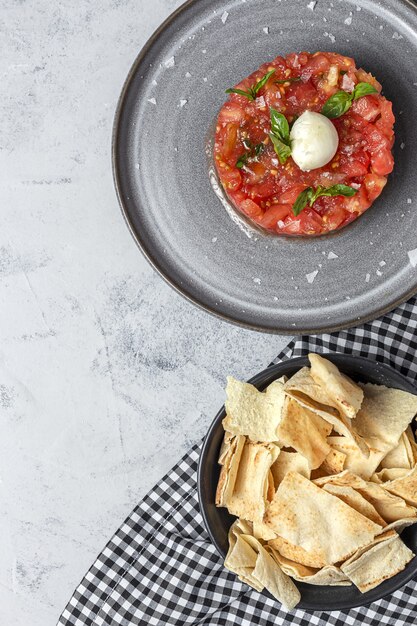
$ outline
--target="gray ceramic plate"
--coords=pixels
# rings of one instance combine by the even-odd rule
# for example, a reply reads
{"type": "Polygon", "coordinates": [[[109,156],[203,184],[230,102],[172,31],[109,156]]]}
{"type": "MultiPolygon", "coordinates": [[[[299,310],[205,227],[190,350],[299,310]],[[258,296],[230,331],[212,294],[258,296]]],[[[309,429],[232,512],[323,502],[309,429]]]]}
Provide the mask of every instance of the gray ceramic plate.
{"type": "Polygon", "coordinates": [[[174,288],[206,310],[239,324],[264,331],[290,333],[329,331],[355,325],[390,310],[417,291],[417,223],[415,175],[417,88],[417,7],[406,0],[359,1],[300,0],[191,0],[175,12],[158,30],[138,56],[124,86],[116,116],[113,143],[114,177],[121,205],[130,230],[149,261],[174,288]],[[385,95],[393,101],[396,120],[395,169],[381,198],[357,222],[335,234],[312,239],[295,239],[247,234],[232,221],[210,186],[205,149],[208,131],[225,99],[224,90],[276,55],[305,49],[335,51],[354,57],[359,65],[374,73],[383,85],[385,95]]]}

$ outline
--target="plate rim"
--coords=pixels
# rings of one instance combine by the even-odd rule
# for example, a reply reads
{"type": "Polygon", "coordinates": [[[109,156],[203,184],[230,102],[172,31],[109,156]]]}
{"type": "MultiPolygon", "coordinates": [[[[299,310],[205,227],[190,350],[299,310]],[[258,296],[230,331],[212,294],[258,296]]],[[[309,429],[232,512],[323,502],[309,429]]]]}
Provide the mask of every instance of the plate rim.
{"type": "MultiPolygon", "coordinates": [[[[123,195],[119,172],[120,168],[118,161],[118,145],[119,129],[126,99],[130,85],[144,59],[161,34],[175,21],[178,16],[194,5],[198,4],[202,0],[186,0],[169,15],[151,35],[140,50],[130,68],[117,101],[112,129],[111,150],[111,159],[113,182],[122,216],[134,241],[142,254],[156,273],[178,294],[201,310],[217,318],[239,327],[268,334],[294,336],[294,331],[298,335],[307,335],[337,332],[359,326],[376,319],[390,312],[417,294],[417,280],[414,287],[408,290],[384,306],[375,309],[373,313],[352,318],[341,324],[337,324],[320,327],[301,327],[295,328],[291,326],[279,325],[271,327],[267,325],[239,319],[218,310],[214,307],[202,302],[177,281],[166,274],[158,263],[157,256],[147,249],[139,233],[134,227],[123,195]]],[[[403,5],[417,13],[417,4],[410,0],[387,0],[391,6],[396,2],[403,5]]]]}
{"type": "MultiPolygon", "coordinates": [[[[225,556],[207,521],[207,512],[202,495],[203,483],[202,476],[204,463],[208,452],[208,444],[218,427],[218,423],[225,415],[225,405],[223,404],[211,422],[204,437],[198,459],[197,474],[197,491],[199,508],[205,528],[216,551],[223,558],[225,556]]],[[[301,600],[294,610],[304,610],[310,612],[315,612],[319,611],[328,612],[348,610],[370,605],[375,602],[388,597],[403,587],[417,575],[417,554],[410,563],[414,562],[414,569],[408,572],[397,586],[377,598],[372,597],[361,602],[357,603],[347,601],[335,607],[322,607],[303,601],[301,588],[301,600]]],[[[417,386],[395,368],[383,362],[359,355],[340,352],[320,353],[340,367],[344,361],[354,361],[360,364],[361,362],[368,366],[373,363],[390,374],[396,374],[417,396],[417,386]]],[[[255,385],[274,369],[278,376],[280,366],[292,364],[303,366],[308,358],[307,354],[301,356],[286,358],[278,363],[273,363],[250,378],[247,382],[255,385]]],[[[268,597],[279,603],[268,591],[263,591],[268,597]]],[[[393,581],[400,574],[405,571],[403,570],[389,580],[393,581]]],[[[305,586],[310,583],[300,583],[305,586]]],[[[359,601],[362,596],[358,596],[359,601]]]]}

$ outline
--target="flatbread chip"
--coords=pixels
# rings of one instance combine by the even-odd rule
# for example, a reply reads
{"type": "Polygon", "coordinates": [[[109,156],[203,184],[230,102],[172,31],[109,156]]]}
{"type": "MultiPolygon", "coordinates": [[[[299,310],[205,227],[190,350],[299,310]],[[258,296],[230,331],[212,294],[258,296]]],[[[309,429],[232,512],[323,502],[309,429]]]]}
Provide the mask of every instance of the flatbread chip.
{"type": "Polygon", "coordinates": [[[343,472],[334,476],[325,477],[314,480],[315,484],[321,486],[332,483],[337,485],[350,486],[357,490],[362,496],[372,504],[380,516],[389,524],[397,520],[415,517],[416,513],[416,509],[405,502],[403,498],[392,494],[387,491],[380,485],[372,482],[368,482],[346,470],[343,472]]]}
{"type": "Polygon", "coordinates": [[[266,392],[260,392],[251,384],[238,381],[232,377],[228,377],[226,390],[227,398],[225,405],[226,409],[226,417],[223,421],[223,428],[231,433],[248,436],[252,441],[269,442],[277,441],[277,428],[281,418],[285,396],[282,382],[276,381],[270,385],[266,392]]]}
{"type": "Polygon", "coordinates": [[[251,575],[256,581],[270,592],[283,606],[287,610],[291,610],[299,603],[301,596],[296,586],[289,576],[284,573],[279,564],[254,536],[243,535],[244,540],[248,543],[257,555],[256,564],[251,575]]]}
{"type": "Polygon", "coordinates": [[[255,588],[260,593],[264,587],[257,580],[252,577],[252,573],[256,565],[257,555],[249,543],[244,540],[245,533],[250,531],[251,527],[244,520],[236,520],[229,530],[228,539],[229,537],[229,549],[224,564],[227,569],[238,575],[239,579],[255,588]]]}
{"type": "Polygon", "coordinates": [[[374,482],[378,484],[381,484],[388,481],[392,481],[405,476],[408,474],[409,470],[402,468],[385,468],[377,472],[370,477],[370,481],[374,482]]]}
{"type": "Polygon", "coordinates": [[[253,570],[256,564],[257,554],[246,541],[242,538],[242,534],[236,534],[232,531],[235,539],[231,539],[229,530],[229,549],[225,559],[225,567],[235,573],[240,574],[241,568],[250,568],[253,570]]]}
{"type": "Polygon", "coordinates": [[[267,500],[271,502],[275,494],[275,487],[274,478],[272,473],[269,469],[268,477],[267,496],[267,500]]]}
{"type": "Polygon", "coordinates": [[[365,457],[358,448],[356,444],[349,438],[342,436],[337,436],[331,435],[327,440],[332,449],[336,450],[345,455],[344,468],[361,477],[367,479],[375,472],[386,452],[372,447],[373,441],[365,440],[369,449],[369,456],[365,457]]]}
{"type": "Polygon", "coordinates": [[[310,468],[313,469],[320,466],[330,451],[330,447],[326,440],[332,429],[331,425],[321,417],[304,406],[300,405],[297,401],[290,397],[286,397],[283,408],[282,417],[277,429],[278,439],[282,447],[291,447],[304,456],[308,461],[310,468]]]}
{"type": "Polygon", "coordinates": [[[247,441],[246,440],[241,456],[233,491],[230,497],[224,500],[226,506],[231,514],[253,522],[257,521],[261,522],[266,509],[269,475],[270,467],[277,457],[279,452],[279,448],[273,444],[259,444],[247,441]]]}
{"type": "Polygon", "coordinates": [[[375,449],[390,451],[398,445],[399,439],[413,419],[417,412],[417,396],[400,390],[368,383],[362,386],[364,393],[364,399],[361,409],[355,418],[355,427],[358,433],[367,440],[373,440],[375,449]]]}
{"type": "Polygon", "coordinates": [[[319,408],[335,416],[339,416],[339,411],[335,402],[329,397],[324,389],[312,378],[310,368],[304,367],[291,376],[284,385],[284,389],[287,394],[296,397],[300,394],[301,396],[310,399],[313,407],[319,408]]]}
{"type": "Polygon", "coordinates": [[[277,488],[288,472],[294,471],[310,479],[310,468],[307,459],[301,454],[297,452],[288,452],[284,450],[281,450],[277,459],[271,467],[271,469],[274,479],[275,488],[277,488]]]}
{"type": "Polygon", "coordinates": [[[240,461],[246,438],[243,436],[235,436],[230,442],[222,457],[223,463],[221,470],[216,492],[216,506],[226,506],[226,503],[231,496],[234,488],[238,471],[240,461]]]}
{"type": "Polygon", "coordinates": [[[226,431],[223,439],[219,455],[218,462],[221,465],[223,465],[226,458],[232,442],[235,436],[231,433],[226,431]]]}
{"type": "Polygon", "coordinates": [[[412,469],[415,465],[413,452],[410,441],[405,432],[403,432],[396,447],[391,450],[381,461],[380,466],[383,470],[385,468],[389,469],[396,468],[412,469]]]}
{"type": "Polygon", "coordinates": [[[323,390],[321,386],[315,382],[310,373],[309,368],[302,368],[284,384],[284,389],[286,394],[296,400],[302,405],[314,412],[328,422],[338,434],[345,436],[354,443],[365,457],[369,457],[369,449],[367,445],[357,433],[353,427],[350,419],[340,413],[337,407],[332,405],[332,401],[323,390]]]}
{"type": "Polygon", "coordinates": [[[331,475],[339,473],[343,471],[346,455],[343,453],[332,448],[329,453],[324,460],[320,467],[313,471],[310,478],[314,479],[319,477],[331,475]]]}
{"type": "Polygon", "coordinates": [[[268,540],[268,544],[282,556],[307,567],[319,569],[326,565],[326,560],[324,556],[316,551],[310,552],[300,546],[290,542],[280,536],[276,535],[275,538],[268,540]]]}
{"type": "Polygon", "coordinates": [[[417,464],[417,444],[411,426],[409,426],[406,430],[405,432],[410,444],[413,456],[413,465],[417,464]]]}
{"type": "Polygon", "coordinates": [[[286,558],[269,545],[265,547],[267,551],[271,551],[274,557],[279,563],[283,572],[300,582],[304,582],[315,585],[348,586],[352,584],[345,574],[341,570],[340,568],[332,565],[328,565],[319,569],[306,566],[286,558]]]}
{"type": "Polygon", "coordinates": [[[349,378],[340,372],[338,368],[330,361],[317,354],[311,353],[309,356],[311,367],[311,375],[315,382],[322,386],[335,405],[339,410],[341,414],[351,419],[355,417],[361,406],[364,394],[361,388],[349,378]]]}
{"type": "Polygon", "coordinates": [[[389,530],[391,529],[396,530],[397,533],[400,533],[407,527],[417,523],[417,510],[416,512],[416,516],[414,517],[399,519],[395,521],[390,523],[389,525],[384,528],[384,531],[389,530]]]}
{"type": "Polygon", "coordinates": [[[253,535],[256,539],[264,541],[268,541],[276,538],[276,534],[267,526],[262,522],[253,522],[253,535]]]}
{"type": "Polygon", "coordinates": [[[408,471],[406,475],[402,477],[382,484],[381,487],[394,495],[401,497],[408,504],[414,507],[417,507],[417,465],[412,470],[408,471]]]}
{"type": "Polygon", "coordinates": [[[381,582],[394,576],[405,568],[406,564],[410,562],[414,555],[398,536],[393,536],[373,546],[358,557],[349,560],[341,566],[342,571],[347,575],[361,592],[364,593],[378,586],[381,582]]]}
{"type": "Polygon", "coordinates": [[[373,505],[369,502],[357,491],[353,488],[348,486],[335,485],[331,483],[323,485],[324,490],[339,498],[351,507],[372,521],[385,528],[386,523],[382,517],[378,513],[373,505]]]}
{"type": "Polygon", "coordinates": [[[264,519],[264,523],[280,536],[294,545],[299,546],[316,557],[318,562],[325,564],[333,564],[348,558],[355,550],[371,541],[382,529],[381,525],[376,524],[346,504],[338,498],[330,494],[299,474],[290,471],[280,484],[273,500],[267,508],[264,519]]]}

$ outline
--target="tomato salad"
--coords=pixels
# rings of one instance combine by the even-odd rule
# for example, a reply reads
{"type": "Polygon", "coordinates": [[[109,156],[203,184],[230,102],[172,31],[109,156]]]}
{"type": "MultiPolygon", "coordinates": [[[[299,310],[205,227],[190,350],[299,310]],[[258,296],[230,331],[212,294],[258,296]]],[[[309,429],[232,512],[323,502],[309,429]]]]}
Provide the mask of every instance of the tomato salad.
{"type": "Polygon", "coordinates": [[[305,235],[319,235],[340,228],[353,221],[369,208],[382,191],[394,164],[391,151],[394,141],[392,103],[380,94],[381,86],[371,74],[356,68],[354,60],[334,53],[320,52],[313,54],[302,52],[290,54],[285,58],[279,56],[243,80],[234,89],[228,89],[229,99],[222,107],[217,119],[214,150],[215,165],[226,195],[234,206],[258,225],[276,234],[305,235]],[[316,158],[323,148],[325,154],[321,160],[316,158]]]}

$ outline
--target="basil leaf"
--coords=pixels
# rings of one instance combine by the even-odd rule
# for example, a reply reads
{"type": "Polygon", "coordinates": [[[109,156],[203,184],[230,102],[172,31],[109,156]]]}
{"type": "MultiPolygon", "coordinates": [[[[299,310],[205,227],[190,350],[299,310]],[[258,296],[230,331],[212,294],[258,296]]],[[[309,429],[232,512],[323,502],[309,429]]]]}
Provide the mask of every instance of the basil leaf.
{"type": "Polygon", "coordinates": [[[272,133],[280,139],[280,140],[288,145],[290,137],[290,133],[288,121],[284,115],[273,108],[270,109],[271,123],[271,129],[272,133]]]}
{"type": "Polygon", "coordinates": [[[283,79],[282,79],[274,81],[274,84],[281,84],[297,82],[301,80],[301,77],[289,77],[291,78],[283,79]]]}
{"type": "Polygon", "coordinates": [[[279,161],[282,165],[286,163],[287,160],[291,154],[291,150],[290,146],[286,145],[279,137],[275,135],[271,132],[269,136],[274,146],[275,151],[278,157],[279,161]]]}
{"type": "Polygon", "coordinates": [[[322,196],[336,196],[340,195],[350,197],[356,194],[357,190],[352,187],[342,184],[337,184],[327,188],[322,188],[319,193],[317,197],[322,196]]]}
{"type": "Polygon", "coordinates": [[[243,167],[247,162],[249,157],[249,153],[245,153],[241,155],[236,163],[236,167],[239,169],[242,169],[243,167]]]}
{"type": "Polygon", "coordinates": [[[230,88],[225,91],[228,94],[234,93],[245,97],[252,101],[255,99],[251,92],[247,92],[243,90],[231,88],[230,88]]]}
{"type": "Polygon", "coordinates": [[[309,187],[299,194],[296,201],[293,206],[293,214],[296,216],[305,208],[308,203],[311,208],[315,201],[320,197],[340,196],[339,195],[350,197],[356,194],[357,190],[349,186],[341,184],[337,184],[327,188],[320,185],[314,190],[312,187],[309,187]]]}
{"type": "Polygon", "coordinates": [[[377,89],[370,84],[365,82],[359,82],[355,87],[353,93],[353,99],[355,100],[364,96],[376,93],[378,93],[377,89]]]}
{"type": "Polygon", "coordinates": [[[240,156],[236,164],[237,169],[241,169],[247,164],[249,160],[256,160],[263,152],[265,145],[262,143],[253,146],[249,140],[243,140],[244,147],[246,147],[250,149],[240,156]]]}
{"type": "Polygon", "coordinates": [[[313,192],[313,187],[308,187],[302,191],[298,196],[292,208],[294,216],[298,216],[301,212],[306,206],[311,199],[313,192]]]}
{"type": "Polygon", "coordinates": [[[265,86],[271,76],[275,73],[275,69],[273,69],[265,74],[255,85],[255,86],[251,88],[252,95],[256,96],[259,91],[265,86]]]}
{"type": "Polygon", "coordinates": [[[343,91],[337,92],[326,101],[321,111],[322,114],[331,119],[339,117],[348,111],[353,101],[353,95],[347,92],[343,91]]]}
{"type": "Polygon", "coordinates": [[[248,100],[253,101],[256,99],[257,94],[267,82],[271,76],[275,73],[275,69],[265,74],[254,86],[250,87],[248,91],[246,91],[239,89],[232,88],[226,89],[226,93],[229,94],[234,93],[246,97],[248,100]]]}

